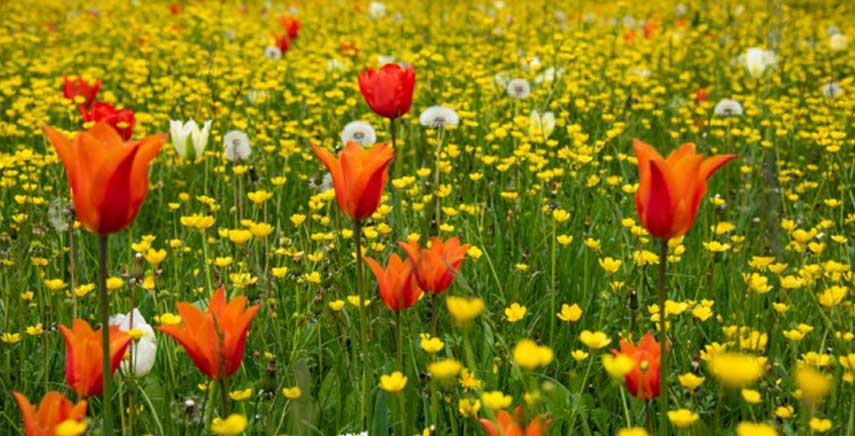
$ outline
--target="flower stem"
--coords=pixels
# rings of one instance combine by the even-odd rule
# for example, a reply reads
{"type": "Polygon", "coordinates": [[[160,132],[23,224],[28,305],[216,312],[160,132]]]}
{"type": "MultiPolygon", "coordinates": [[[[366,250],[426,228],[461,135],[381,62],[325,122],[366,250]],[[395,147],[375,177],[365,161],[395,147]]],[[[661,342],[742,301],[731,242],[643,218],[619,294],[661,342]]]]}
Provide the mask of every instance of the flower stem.
{"type": "Polygon", "coordinates": [[[669,401],[668,374],[668,354],[665,307],[666,297],[666,277],[668,246],[668,240],[660,240],[658,275],[659,323],[660,343],[660,395],[659,399],[660,419],[660,434],[667,436],[669,431],[667,414],[669,401]]]}
{"type": "Polygon", "coordinates": [[[360,338],[362,354],[362,399],[360,407],[360,428],[367,428],[367,410],[369,398],[367,373],[368,367],[368,343],[366,335],[367,333],[366,308],[365,304],[366,298],[363,281],[362,236],[361,234],[362,224],[360,220],[354,220],[354,233],[356,253],[357,290],[359,297],[359,307],[360,338]]]}
{"type": "Polygon", "coordinates": [[[222,416],[225,417],[228,415],[228,393],[226,385],[226,381],[225,377],[221,377],[219,381],[221,398],[222,416]]]}
{"type": "Polygon", "coordinates": [[[107,271],[107,251],[108,235],[99,235],[99,285],[100,317],[102,337],[102,380],[103,384],[102,399],[102,433],[105,435],[113,435],[112,399],[110,362],[109,335],[109,304],[106,285],[107,271]]]}
{"type": "Polygon", "coordinates": [[[403,341],[402,338],[401,317],[400,310],[395,311],[396,321],[396,342],[397,348],[396,353],[397,369],[403,373],[402,358],[402,345],[403,341]]]}

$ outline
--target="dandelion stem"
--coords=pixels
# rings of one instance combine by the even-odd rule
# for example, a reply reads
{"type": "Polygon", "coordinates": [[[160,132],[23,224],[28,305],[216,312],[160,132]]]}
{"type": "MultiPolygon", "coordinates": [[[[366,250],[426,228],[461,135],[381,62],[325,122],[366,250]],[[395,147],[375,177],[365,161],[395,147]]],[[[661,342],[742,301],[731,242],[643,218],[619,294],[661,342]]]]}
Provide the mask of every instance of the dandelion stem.
{"type": "Polygon", "coordinates": [[[668,376],[668,354],[665,307],[666,297],[666,277],[668,246],[668,240],[660,240],[658,275],[659,323],[660,343],[660,381],[661,391],[659,399],[660,419],[660,434],[667,436],[669,431],[667,414],[669,401],[668,376]]]}
{"type": "Polygon", "coordinates": [[[99,285],[100,317],[102,337],[102,380],[103,384],[102,399],[102,433],[105,435],[113,435],[112,401],[112,390],[111,382],[109,338],[109,304],[106,285],[107,271],[107,261],[108,235],[99,235],[99,285]]]}

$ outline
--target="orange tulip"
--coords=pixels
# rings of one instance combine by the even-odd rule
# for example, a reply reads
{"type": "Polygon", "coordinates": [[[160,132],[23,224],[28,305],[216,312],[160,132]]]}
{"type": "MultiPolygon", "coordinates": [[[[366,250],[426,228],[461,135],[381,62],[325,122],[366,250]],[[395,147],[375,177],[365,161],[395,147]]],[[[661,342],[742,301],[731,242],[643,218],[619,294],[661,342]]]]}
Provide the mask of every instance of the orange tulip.
{"type": "Polygon", "coordinates": [[[648,331],[635,346],[631,341],[621,340],[620,345],[620,350],[611,350],[614,355],[623,354],[632,359],[635,363],[634,367],[625,377],[625,384],[630,393],[640,399],[645,400],[657,397],[660,393],[660,345],[648,331]]]}
{"type": "Polygon", "coordinates": [[[392,254],[389,259],[387,266],[385,270],[377,261],[369,257],[364,258],[365,262],[369,265],[378,283],[379,294],[386,307],[394,311],[399,311],[410,307],[417,302],[422,294],[422,290],[418,286],[413,277],[412,273],[413,267],[411,262],[404,261],[396,254],[392,254]]]}
{"type": "Polygon", "coordinates": [[[356,220],[363,220],[371,216],[376,210],[379,205],[384,188],[388,178],[387,168],[394,155],[393,150],[385,143],[374,144],[371,148],[367,150],[354,142],[348,142],[344,150],[339,153],[337,158],[330,152],[313,145],[313,150],[331,174],[333,181],[337,203],[342,211],[348,216],[356,220]]]}
{"type": "Polygon", "coordinates": [[[700,202],[707,190],[707,181],[711,175],[723,165],[735,157],[735,154],[717,155],[705,160],[703,156],[695,153],[695,146],[691,144],[684,144],[664,159],[653,147],[635,138],[633,145],[638,162],[640,183],[635,196],[635,201],[638,215],[642,223],[651,235],[659,239],[666,240],[686,234],[694,221],[700,202]]]}
{"type": "Polygon", "coordinates": [[[523,409],[519,405],[512,416],[508,411],[502,409],[497,412],[495,421],[491,421],[487,419],[480,419],[479,422],[484,431],[490,436],[542,436],[545,430],[549,427],[550,421],[541,422],[542,417],[538,416],[533,419],[525,427],[521,423],[523,413],[523,409]]]}
{"type": "MultiPolygon", "coordinates": [[[[66,344],[66,381],[79,395],[85,397],[99,395],[103,392],[102,363],[102,339],[100,330],[93,330],[85,320],[79,319],[74,319],[70,329],[63,325],[58,326],[66,344]]],[[[118,368],[132,339],[126,332],[120,331],[118,326],[109,326],[109,350],[111,375],[118,368]]]]}
{"type": "Polygon", "coordinates": [[[165,134],[150,136],[138,141],[123,142],[114,129],[105,123],[98,123],[90,131],[77,132],[72,141],[61,133],[48,126],[42,127],[65,167],[71,190],[77,218],[88,231],[103,235],[117,232],[132,223],[148,191],[148,166],[167,138],[165,134]]]}
{"type": "Polygon", "coordinates": [[[232,376],[239,368],[242,361],[249,327],[261,305],[255,305],[245,309],[247,301],[246,297],[238,296],[227,303],[225,290],[222,285],[213,295],[204,313],[191,303],[180,301],[177,305],[182,321],[182,325],[165,325],[157,328],[172,337],[181,344],[199,371],[211,379],[218,380],[232,376]]]}
{"type": "Polygon", "coordinates": [[[415,268],[415,274],[418,286],[426,292],[435,295],[446,291],[453,281],[469,248],[469,244],[460,245],[458,236],[444,242],[437,237],[432,237],[429,248],[422,249],[417,241],[399,242],[400,246],[406,251],[415,268]]]}
{"type": "Polygon", "coordinates": [[[85,419],[87,404],[85,400],[79,402],[75,405],[63,395],[55,391],[51,391],[45,394],[37,408],[33,406],[23,394],[13,391],[12,393],[18,405],[22,418],[25,436],[56,436],[56,426],[66,421],[74,421],[79,422],[85,419]]]}

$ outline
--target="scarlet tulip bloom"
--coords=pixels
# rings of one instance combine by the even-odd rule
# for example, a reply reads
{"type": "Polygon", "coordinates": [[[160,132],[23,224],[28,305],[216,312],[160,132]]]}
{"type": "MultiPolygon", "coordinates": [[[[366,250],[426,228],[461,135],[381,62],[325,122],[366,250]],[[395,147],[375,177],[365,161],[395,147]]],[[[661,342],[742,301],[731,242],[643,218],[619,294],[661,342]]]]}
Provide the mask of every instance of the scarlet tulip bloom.
{"type": "Polygon", "coordinates": [[[411,262],[402,260],[397,254],[392,254],[385,269],[375,260],[369,257],[364,259],[371,269],[378,283],[379,294],[385,306],[389,309],[395,311],[399,311],[410,307],[417,302],[422,294],[422,290],[418,286],[412,275],[413,266],[411,262]]]}
{"type": "Polygon", "coordinates": [[[113,128],[104,123],[98,123],[89,131],[77,132],[72,140],[49,126],[42,127],[65,167],[71,189],[77,218],[88,231],[103,235],[117,232],[132,223],[148,191],[148,166],[167,138],[164,134],[150,136],[138,141],[124,142],[113,128]]]}
{"type": "Polygon", "coordinates": [[[275,34],[274,37],[275,42],[275,46],[279,48],[281,53],[284,54],[287,52],[290,46],[291,40],[287,33],[281,35],[275,34]]]}
{"type": "Polygon", "coordinates": [[[631,341],[621,340],[620,345],[620,350],[611,350],[614,355],[623,354],[632,359],[635,363],[634,367],[625,377],[625,384],[629,392],[638,399],[647,400],[659,396],[660,392],[660,346],[651,333],[648,331],[635,346],[631,341]]]}
{"type": "Polygon", "coordinates": [[[694,144],[685,144],[664,158],[651,146],[635,138],[633,145],[638,162],[640,183],[635,195],[637,213],[643,225],[654,238],[666,240],[686,234],[694,221],[701,201],[707,190],[707,181],[714,172],[737,155],[731,154],[717,155],[705,160],[703,156],[696,153],[694,144]]]}
{"type": "Polygon", "coordinates": [[[211,379],[218,380],[229,377],[239,369],[242,361],[249,327],[261,306],[260,304],[246,308],[247,298],[242,296],[236,297],[227,303],[225,289],[222,285],[214,294],[204,313],[194,305],[187,302],[178,302],[177,307],[182,320],[181,325],[166,325],[156,328],[172,337],[181,344],[199,371],[211,379]]]}
{"type": "Polygon", "coordinates": [[[394,155],[392,148],[387,143],[377,143],[367,150],[351,140],[339,154],[337,158],[331,153],[314,145],[312,147],[315,153],[331,174],[335,190],[336,200],[340,208],[346,215],[355,220],[363,220],[371,216],[376,210],[379,205],[388,177],[387,168],[394,155]]]}
{"type": "Polygon", "coordinates": [[[409,112],[412,102],[415,74],[412,65],[404,68],[397,64],[391,63],[383,66],[378,72],[371,68],[359,74],[358,81],[360,90],[365,100],[371,109],[380,116],[392,119],[399,117],[409,112]]]}
{"type": "Polygon", "coordinates": [[[301,26],[301,22],[298,18],[291,16],[286,16],[278,19],[279,22],[283,29],[286,31],[289,38],[293,39],[297,37],[301,26]]]}
{"type": "Polygon", "coordinates": [[[126,141],[130,139],[132,135],[132,131],[135,124],[135,117],[133,112],[129,109],[116,109],[108,103],[102,102],[95,102],[92,106],[91,112],[84,106],[78,107],[84,122],[92,122],[96,123],[105,122],[115,129],[122,139],[126,141]]]}
{"type": "Polygon", "coordinates": [[[18,405],[23,422],[24,436],[56,436],[56,426],[66,421],[84,421],[88,402],[84,400],[74,404],[63,395],[55,391],[51,391],[45,394],[37,408],[29,402],[26,396],[18,392],[13,391],[12,393],[18,405]]]}
{"type": "Polygon", "coordinates": [[[86,82],[82,77],[78,77],[74,80],[70,81],[67,77],[64,77],[63,96],[79,106],[83,106],[89,108],[95,100],[99,91],[101,85],[101,81],[97,80],[91,85],[86,82]]]}
{"type": "Polygon", "coordinates": [[[398,242],[400,246],[406,251],[413,265],[418,286],[426,292],[435,295],[446,291],[453,281],[465,257],[469,244],[460,244],[458,236],[444,242],[437,237],[433,237],[429,248],[421,248],[417,241],[398,242]]]}
{"type": "Polygon", "coordinates": [[[542,418],[538,416],[533,419],[525,426],[520,423],[523,417],[523,409],[519,405],[512,416],[508,411],[502,409],[497,412],[495,421],[481,418],[479,422],[484,431],[490,436],[542,436],[545,430],[549,427],[550,421],[541,422],[542,418]]]}
{"type": "MultiPolygon", "coordinates": [[[[81,396],[86,397],[100,395],[103,389],[102,368],[102,339],[100,330],[93,330],[85,320],[79,319],[74,319],[70,329],[63,325],[59,325],[66,347],[66,382],[81,396]]],[[[120,331],[118,326],[109,326],[109,345],[110,367],[111,374],[118,368],[132,339],[128,333],[120,331]]]]}

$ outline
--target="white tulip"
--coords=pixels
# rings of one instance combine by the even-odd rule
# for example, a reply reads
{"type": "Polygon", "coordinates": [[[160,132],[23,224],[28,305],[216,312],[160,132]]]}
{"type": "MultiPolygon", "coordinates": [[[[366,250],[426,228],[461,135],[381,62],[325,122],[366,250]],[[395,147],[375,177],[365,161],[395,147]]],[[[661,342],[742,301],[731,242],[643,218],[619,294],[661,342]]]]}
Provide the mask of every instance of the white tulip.
{"type": "MultiPolygon", "coordinates": [[[[142,332],[143,336],[137,340],[133,341],[130,351],[133,357],[133,368],[135,377],[142,377],[148,374],[153,367],[155,360],[157,348],[156,339],[153,328],[147,322],[137,308],[134,308],[131,314],[119,314],[114,316],[109,319],[109,325],[114,326],[118,326],[120,331],[124,331],[137,330],[142,332]]],[[[121,364],[121,368],[123,372],[128,372],[130,364],[130,359],[124,359],[121,364]]]]}
{"type": "Polygon", "coordinates": [[[181,157],[189,159],[202,156],[207,145],[209,135],[212,123],[212,120],[206,120],[201,130],[193,118],[182,124],[180,121],[170,120],[170,131],[171,139],[176,151],[181,157]],[[188,141],[192,145],[192,149],[188,147],[188,141]]]}

